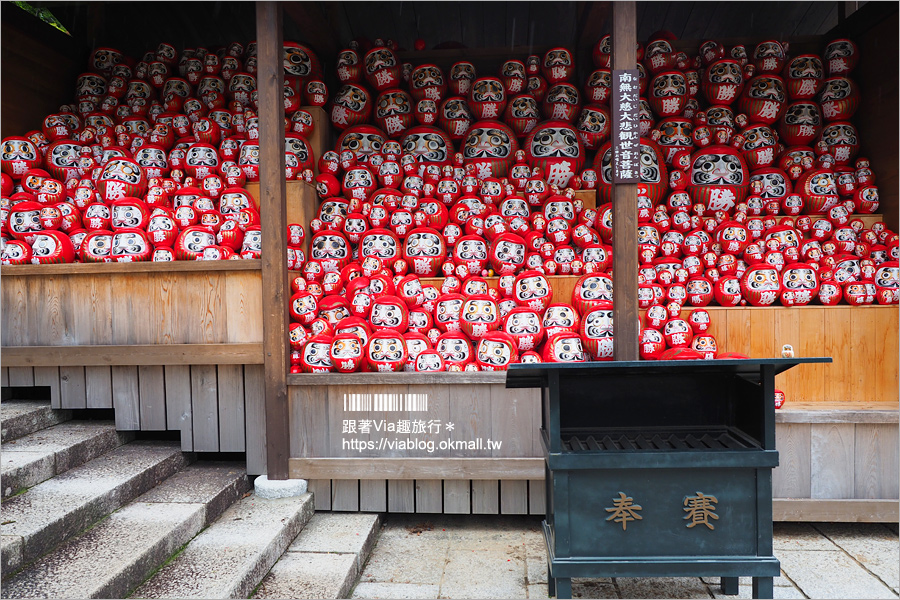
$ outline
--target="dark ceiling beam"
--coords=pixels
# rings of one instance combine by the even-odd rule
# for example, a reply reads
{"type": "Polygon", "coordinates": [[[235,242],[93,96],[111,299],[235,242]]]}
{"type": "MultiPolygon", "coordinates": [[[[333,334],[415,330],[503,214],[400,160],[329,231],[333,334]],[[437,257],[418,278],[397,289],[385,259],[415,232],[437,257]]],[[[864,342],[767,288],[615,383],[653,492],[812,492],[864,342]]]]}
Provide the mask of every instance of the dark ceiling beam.
{"type": "Polygon", "coordinates": [[[319,56],[336,56],[340,48],[340,40],[330,20],[323,11],[321,2],[283,2],[284,14],[293,21],[297,28],[302,32],[304,39],[298,41],[311,45],[319,56]]]}

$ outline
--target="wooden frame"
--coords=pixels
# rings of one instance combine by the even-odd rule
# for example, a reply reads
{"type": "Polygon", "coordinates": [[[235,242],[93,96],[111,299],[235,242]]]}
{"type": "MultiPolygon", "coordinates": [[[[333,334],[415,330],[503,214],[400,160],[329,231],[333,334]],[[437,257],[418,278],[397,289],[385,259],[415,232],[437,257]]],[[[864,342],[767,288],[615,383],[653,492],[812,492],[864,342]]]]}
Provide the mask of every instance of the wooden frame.
{"type": "MultiPolygon", "coordinates": [[[[185,448],[226,449],[207,434],[178,423],[185,411],[174,399],[180,394],[197,393],[196,407],[222,431],[230,417],[225,391],[235,380],[235,370],[243,366],[249,461],[251,428],[254,432],[254,472],[262,472],[267,443],[278,465],[269,474],[274,478],[294,467],[288,461],[287,417],[289,386],[326,385],[496,385],[503,382],[502,373],[288,376],[284,336],[287,290],[281,242],[287,222],[307,223],[318,205],[312,186],[290,181],[285,188],[277,166],[265,159],[271,171],[260,184],[247,186],[266,208],[265,247],[274,249],[267,260],[187,263],[88,264],[3,267],[3,363],[0,369],[4,386],[47,385],[51,390],[54,406],[109,408],[118,392],[141,401],[116,418],[123,427],[159,427],[161,414],[167,428],[182,430],[185,448]],[[177,321],[164,320],[164,326],[148,326],[161,306],[172,303],[180,291],[170,285],[182,277],[227,281],[226,287],[208,297],[243,315],[242,328],[217,329],[211,311],[201,309],[197,328],[179,338],[177,321]],[[74,338],[67,326],[103,305],[108,297],[113,314],[135,323],[133,329],[101,325],[74,338]],[[107,292],[103,281],[118,278],[136,286],[136,298],[162,280],[165,291],[152,290],[148,311],[142,306],[131,309],[107,292]],[[33,280],[24,285],[43,295],[64,279],[71,290],[53,296],[55,301],[25,303],[13,295],[17,278],[33,280]],[[263,385],[262,364],[276,365],[267,380],[276,391],[270,395],[270,416],[249,401],[263,385]],[[149,391],[160,380],[170,392],[163,401],[173,403],[167,413],[158,410],[160,398],[149,391]],[[234,294],[228,290],[233,276],[255,287],[234,294]],[[40,329],[45,333],[28,340],[20,332],[40,329]],[[263,333],[261,314],[265,314],[272,333],[263,333]],[[219,379],[215,394],[211,383],[214,372],[219,379]],[[275,428],[267,439],[265,423],[275,428]],[[78,297],[90,298],[79,306],[78,297]]],[[[816,399],[837,403],[843,415],[824,417],[824,411],[809,411],[810,417],[781,412],[799,420],[789,425],[815,426],[801,419],[871,419],[871,411],[856,410],[862,400],[897,399],[897,310],[886,307],[839,307],[709,309],[722,349],[764,356],[777,356],[782,343],[792,343],[798,355],[833,354],[835,366],[788,374],[776,384],[788,394],[789,403],[816,399]],[[883,357],[879,371],[867,379],[859,368],[871,355],[883,357]],[[808,338],[796,337],[809,331],[816,334],[808,338]]],[[[310,6],[279,5],[260,2],[257,35],[260,45],[260,126],[264,132],[278,131],[284,111],[266,93],[279,88],[281,10],[306,22],[310,6]],[[262,45],[268,44],[275,50],[264,56],[262,45]]],[[[884,215],[864,217],[867,222],[883,219],[897,228],[898,194],[897,139],[873,133],[897,123],[896,103],[882,102],[858,114],[860,132],[879,143],[870,153],[882,193],[884,215]]],[[[842,22],[842,32],[859,36],[861,53],[869,57],[881,52],[886,41],[896,38],[896,19],[871,18],[883,9],[871,3],[842,22]],[[861,35],[870,29],[879,35],[861,35]]],[[[587,51],[609,21],[607,13],[635,8],[631,3],[580,3],[576,40],[578,51],[587,51]]],[[[548,49],[518,44],[511,48],[426,51],[405,56],[446,66],[464,57],[499,61],[512,53],[524,55],[548,49]]],[[[443,483],[444,507],[492,506],[491,480],[447,481],[443,483]]],[[[897,98],[897,78],[883,77],[884,65],[863,61],[858,78],[869,96],[897,98]]],[[[434,472],[421,481],[397,480],[386,485],[400,496],[418,498],[433,508],[428,491],[442,488],[434,472]]],[[[53,66],[68,74],[52,79],[53,89],[62,89],[79,71],[69,59],[53,66]]],[[[822,37],[792,39],[792,51],[821,51],[822,37]]],[[[279,135],[261,135],[260,149],[282,159],[279,135]]],[[[577,277],[553,277],[558,296],[567,300],[577,277]]],[[[638,16],[633,14],[614,24],[618,46],[638,16]]],[[[631,316],[614,318],[623,330],[636,332],[638,310],[629,308],[631,316]]],[[[5,125],[17,114],[34,114],[36,103],[20,102],[25,111],[4,111],[5,125]]],[[[313,146],[331,147],[325,127],[319,127],[313,146]]],[[[538,482],[527,486],[528,506],[538,506],[538,482]]],[[[678,50],[696,51],[696,42],[676,40],[678,50]]],[[[318,39],[332,40],[333,27],[316,30],[318,39]]],[[[366,485],[377,488],[377,480],[362,480],[357,487],[361,499],[366,485]]],[[[634,271],[615,263],[620,282],[631,283],[621,273],[634,271]]],[[[887,60],[896,65],[895,44],[888,43],[887,60]]],[[[328,490],[350,488],[352,484],[330,482],[328,490]]],[[[325,112],[316,108],[313,116],[327,122],[325,112]]],[[[499,485],[521,485],[524,480],[510,480],[499,485]]],[[[42,44],[55,53],[58,42],[42,44]]],[[[628,256],[617,245],[616,258],[628,256]]],[[[729,43],[759,41],[731,39],[729,43]]],[[[37,49],[29,57],[41,59],[37,49]]]]}

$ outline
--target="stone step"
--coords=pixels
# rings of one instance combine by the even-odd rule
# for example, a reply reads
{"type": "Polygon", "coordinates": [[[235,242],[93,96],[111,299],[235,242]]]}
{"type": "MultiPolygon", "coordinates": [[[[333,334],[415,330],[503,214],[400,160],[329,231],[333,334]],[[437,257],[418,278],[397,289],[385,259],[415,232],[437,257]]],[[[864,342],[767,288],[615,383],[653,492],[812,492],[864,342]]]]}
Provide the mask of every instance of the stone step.
{"type": "Polygon", "coordinates": [[[114,422],[92,421],[69,421],[43,429],[3,444],[0,448],[2,471],[2,495],[3,499],[87,462],[106,452],[135,439],[133,432],[117,432],[114,422]]]}
{"type": "Polygon", "coordinates": [[[35,562],[4,583],[2,598],[124,598],[172,555],[240,498],[250,487],[243,463],[196,463],[177,473],[110,516],[83,534],[60,546],[53,552],[35,562]]]}
{"type": "Polygon", "coordinates": [[[311,517],[314,511],[312,493],[307,493],[296,497],[273,499],[263,499],[253,494],[241,500],[225,511],[219,519],[190,542],[180,554],[133,593],[131,598],[202,598],[219,599],[248,597],[311,517]]]}
{"type": "Polygon", "coordinates": [[[0,402],[0,442],[4,443],[24,436],[39,430],[70,420],[72,416],[72,410],[55,410],[50,407],[50,403],[46,401],[12,400],[0,402]]]}
{"type": "Polygon", "coordinates": [[[97,521],[158,484],[185,466],[188,461],[177,442],[140,441],[127,444],[29,489],[26,493],[14,497],[3,503],[0,530],[2,534],[2,571],[4,578],[50,551],[57,545],[70,539],[97,521]]]}
{"type": "Polygon", "coordinates": [[[253,598],[347,598],[368,558],[380,527],[380,518],[378,514],[355,513],[316,513],[285,553],[263,580],[253,598]]]}

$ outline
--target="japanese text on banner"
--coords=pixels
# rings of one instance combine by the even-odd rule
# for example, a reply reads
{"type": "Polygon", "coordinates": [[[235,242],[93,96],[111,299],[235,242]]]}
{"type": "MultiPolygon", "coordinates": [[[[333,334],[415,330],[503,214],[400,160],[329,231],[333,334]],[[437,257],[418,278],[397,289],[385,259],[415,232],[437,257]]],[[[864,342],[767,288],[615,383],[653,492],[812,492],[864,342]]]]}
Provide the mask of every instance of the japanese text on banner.
{"type": "Polygon", "coordinates": [[[612,183],[635,183],[640,181],[639,85],[637,69],[613,70],[612,119],[613,142],[612,147],[612,183]]]}

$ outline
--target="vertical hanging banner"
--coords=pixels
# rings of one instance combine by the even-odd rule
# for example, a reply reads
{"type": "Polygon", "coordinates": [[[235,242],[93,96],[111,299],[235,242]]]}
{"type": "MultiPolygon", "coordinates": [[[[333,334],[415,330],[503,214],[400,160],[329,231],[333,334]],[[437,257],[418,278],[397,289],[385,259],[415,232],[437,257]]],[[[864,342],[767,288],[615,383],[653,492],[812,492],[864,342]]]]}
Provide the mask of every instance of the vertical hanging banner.
{"type": "Polygon", "coordinates": [[[640,144],[639,121],[639,86],[637,69],[613,70],[612,114],[612,183],[637,183],[640,179],[640,144]]]}

